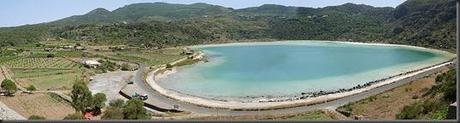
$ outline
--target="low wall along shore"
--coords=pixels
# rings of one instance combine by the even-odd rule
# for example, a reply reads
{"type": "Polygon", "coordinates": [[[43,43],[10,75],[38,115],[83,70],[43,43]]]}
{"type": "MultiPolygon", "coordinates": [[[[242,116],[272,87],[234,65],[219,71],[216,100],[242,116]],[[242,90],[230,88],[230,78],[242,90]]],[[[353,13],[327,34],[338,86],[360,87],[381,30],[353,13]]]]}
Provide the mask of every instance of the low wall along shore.
{"type": "MultiPolygon", "coordinates": [[[[445,66],[452,65],[456,59],[451,59],[451,60],[441,63],[420,69],[401,74],[386,78],[363,85],[358,85],[358,87],[337,91],[333,93],[323,93],[318,96],[285,101],[273,101],[261,100],[257,102],[243,102],[228,100],[223,101],[204,98],[186,94],[173,90],[163,88],[155,81],[157,76],[164,76],[164,71],[169,68],[166,68],[166,65],[162,65],[147,74],[146,82],[155,90],[161,94],[167,97],[177,100],[205,107],[218,108],[237,110],[250,110],[271,109],[293,107],[301,105],[310,105],[322,103],[338,99],[356,94],[367,91],[371,91],[372,89],[397,82],[414,76],[422,73],[432,71],[445,66]]],[[[201,52],[191,55],[195,58],[203,58],[205,55],[201,52]]],[[[173,65],[187,59],[186,57],[185,59],[181,59],[169,64],[173,65]]]]}

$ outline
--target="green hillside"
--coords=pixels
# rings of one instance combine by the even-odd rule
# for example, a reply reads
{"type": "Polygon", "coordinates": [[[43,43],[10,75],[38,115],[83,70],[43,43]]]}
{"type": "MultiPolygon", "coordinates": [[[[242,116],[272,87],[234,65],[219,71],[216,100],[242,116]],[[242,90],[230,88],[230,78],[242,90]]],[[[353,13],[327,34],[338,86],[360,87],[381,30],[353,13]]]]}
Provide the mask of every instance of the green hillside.
{"type": "Polygon", "coordinates": [[[75,16],[48,23],[7,28],[0,28],[0,46],[8,46],[30,43],[46,40],[65,39],[77,41],[85,41],[97,44],[128,44],[136,46],[161,47],[230,41],[257,39],[294,40],[308,39],[329,40],[341,40],[365,42],[373,42],[407,44],[455,51],[455,9],[456,5],[454,0],[409,0],[395,8],[385,7],[375,7],[364,5],[347,3],[342,5],[319,8],[296,7],[267,4],[263,6],[240,9],[236,9],[202,3],[191,4],[143,3],[128,5],[112,11],[101,9],[96,9],[84,15],[75,16]]]}

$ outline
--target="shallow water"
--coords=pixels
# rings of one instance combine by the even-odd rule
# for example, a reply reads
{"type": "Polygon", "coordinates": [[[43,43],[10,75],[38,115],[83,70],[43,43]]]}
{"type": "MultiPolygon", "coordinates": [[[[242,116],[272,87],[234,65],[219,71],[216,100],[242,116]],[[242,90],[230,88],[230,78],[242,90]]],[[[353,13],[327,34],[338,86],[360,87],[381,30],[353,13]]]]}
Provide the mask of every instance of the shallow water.
{"type": "Polygon", "coordinates": [[[290,42],[263,43],[255,45],[250,44],[196,47],[203,51],[209,58],[209,62],[196,64],[179,68],[177,73],[172,74],[167,77],[159,79],[158,83],[165,88],[175,90],[184,93],[203,97],[220,98],[254,96],[274,96],[295,95],[305,92],[337,90],[343,88],[350,88],[359,84],[364,84],[371,81],[424,67],[445,61],[451,58],[440,53],[425,49],[396,46],[382,46],[327,42],[298,41],[290,42]]]}

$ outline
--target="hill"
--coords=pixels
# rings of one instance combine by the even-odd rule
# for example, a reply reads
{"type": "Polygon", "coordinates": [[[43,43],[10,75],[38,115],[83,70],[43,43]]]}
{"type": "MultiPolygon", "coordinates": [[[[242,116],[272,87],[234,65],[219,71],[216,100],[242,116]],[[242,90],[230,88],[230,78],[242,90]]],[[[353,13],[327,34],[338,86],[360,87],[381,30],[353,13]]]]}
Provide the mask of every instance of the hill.
{"type": "Polygon", "coordinates": [[[2,46],[10,46],[52,39],[66,39],[80,41],[86,41],[98,44],[128,44],[137,46],[156,47],[163,47],[229,41],[260,39],[291,40],[341,40],[365,42],[395,43],[429,47],[454,51],[455,47],[455,0],[408,0],[395,8],[385,7],[374,7],[366,5],[348,3],[343,5],[320,8],[297,7],[267,4],[263,6],[240,9],[236,9],[202,3],[190,4],[147,3],[131,4],[112,11],[101,9],[96,9],[84,15],[75,16],[48,23],[8,28],[0,28],[0,41],[2,46]]]}

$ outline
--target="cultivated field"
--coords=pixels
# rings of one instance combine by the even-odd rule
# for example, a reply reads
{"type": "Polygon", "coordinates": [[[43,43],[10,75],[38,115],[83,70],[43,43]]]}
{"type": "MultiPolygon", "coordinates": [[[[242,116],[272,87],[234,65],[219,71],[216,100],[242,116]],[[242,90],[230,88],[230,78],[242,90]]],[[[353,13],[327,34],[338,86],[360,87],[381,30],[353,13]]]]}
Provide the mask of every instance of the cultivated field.
{"type": "Polygon", "coordinates": [[[121,51],[111,52],[100,52],[99,54],[108,58],[116,60],[126,60],[130,62],[143,63],[145,63],[149,65],[154,65],[165,64],[179,59],[184,57],[185,56],[180,53],[182,53],[182,49],[178,48],[166,48],[168,49],[150,50],[136,50],[138,49],[121,51]]]}
{"type": "Polygon", "coordinates": [[[20,114],[27,118],[32,115],[37,115],[46,117],[47,119],[62,120],[65,116],[74,112],[76,111],[66,102],[56,97],[53,97],[48,94],[31,94],[33,95],[25,94],[17,94],[16,96],[12,97],[5,97],[1,96],[0,99],[1,101],[20,114]]]}
{"type": "Polygon", "coordinates": [[[42,69],[12,69],[12,70],[20,84],[26,87],[30,85],[34,85],[38,90],[64,90],[71,89],[72,86],[75,81],[81,77],[82,73],[80,70],[64,70],[42,69]]]}
{"type": "Polygon", "coordinates": [[[62,58],[14,58],[2,63],[5,66],[9,68],[19,68],[34,69],[39,68],[58,69],[75,69],[82,68],[83,66],[79,64],[69,60],[62,58]]]}

